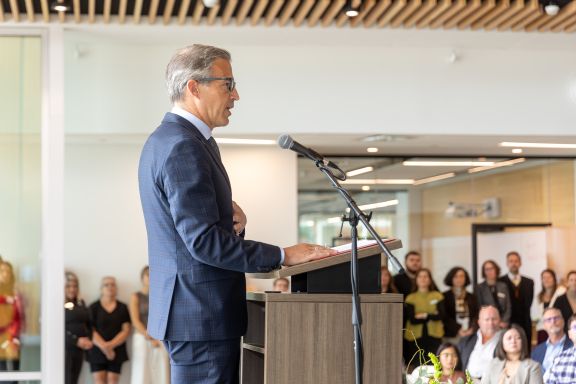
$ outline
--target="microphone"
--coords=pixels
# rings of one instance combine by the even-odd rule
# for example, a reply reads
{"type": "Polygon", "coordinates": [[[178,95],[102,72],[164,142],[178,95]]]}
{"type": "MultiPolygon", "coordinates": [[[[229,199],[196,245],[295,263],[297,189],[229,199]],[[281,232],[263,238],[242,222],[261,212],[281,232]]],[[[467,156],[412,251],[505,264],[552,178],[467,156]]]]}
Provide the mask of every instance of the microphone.
{"type": "MultiPolygon", "coordinates": [[[[336,169],[342,172],[338,166],[334,163],[325,158],[321,155],[315,151],[309,148],[304,146],[292,139],[291,135],[284,134],[278,138],[278,145],[282,148],[291,150],[310,159],[315,162],[320,162],[326,166],[336,169]]],[[[344,175],[344,181],[345,179],[345,173],[344,175]]]]}

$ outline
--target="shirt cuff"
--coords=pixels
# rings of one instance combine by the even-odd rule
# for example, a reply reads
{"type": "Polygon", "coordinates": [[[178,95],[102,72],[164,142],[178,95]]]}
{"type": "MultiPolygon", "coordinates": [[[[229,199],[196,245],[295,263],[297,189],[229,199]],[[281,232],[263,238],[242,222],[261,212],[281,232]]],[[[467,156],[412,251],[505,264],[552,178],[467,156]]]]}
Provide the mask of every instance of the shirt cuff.
{"type": "Polygon", "coordinates": [[[284,263],[285,257],[285,252],[283,248],[281,247],[279,247],[281,254],[281,258],[280,263],[281,267],[284,263]]]}

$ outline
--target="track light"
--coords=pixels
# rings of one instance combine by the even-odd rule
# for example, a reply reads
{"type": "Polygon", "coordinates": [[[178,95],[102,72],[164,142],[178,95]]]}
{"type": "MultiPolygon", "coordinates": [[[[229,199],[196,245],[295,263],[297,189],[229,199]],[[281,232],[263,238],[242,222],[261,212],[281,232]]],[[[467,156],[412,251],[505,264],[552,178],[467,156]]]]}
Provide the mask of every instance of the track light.
{"type": "Polygon", "coordinates": [[[71,5],[69,1],[67,0],[55,0],[51,3],[50,7],[52,11],[61,12],[67,12],[71,10],[71,5]]]}
{"type": "Polygon", "coordinates": [[[570,0],[539,0],[540,5],[543,7],[545,13],[550,16],[554,16],[558,14],[560,10],[570,2],[570,0]]]}
{"type": "Polygon", "coordinates": [[[358,8],[354,7],[352,3],[353,0],[348,0],[344,9],[344,11],[347,16],[352,18],[358,16],[359,13],[358,8]]]}
{"type": "Polygon", "coordinates": [[[215,6],[219,3],[219,0],[202,0],[203,3],[205,7],[210,8],[214,7],[215,6]]]}

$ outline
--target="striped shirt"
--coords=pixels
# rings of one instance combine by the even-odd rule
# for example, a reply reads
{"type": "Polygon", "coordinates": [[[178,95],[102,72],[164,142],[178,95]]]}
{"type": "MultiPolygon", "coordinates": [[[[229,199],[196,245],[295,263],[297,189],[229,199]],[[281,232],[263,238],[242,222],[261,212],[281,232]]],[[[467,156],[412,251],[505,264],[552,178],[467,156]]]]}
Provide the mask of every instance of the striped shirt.
{"type": "Polygon", "coordinates": [[[545,384],[572,384],[576,383],[576,347],[573,347],[564,351],[557,356],[549,370],[544,374],[544,380],[545,384]]]}

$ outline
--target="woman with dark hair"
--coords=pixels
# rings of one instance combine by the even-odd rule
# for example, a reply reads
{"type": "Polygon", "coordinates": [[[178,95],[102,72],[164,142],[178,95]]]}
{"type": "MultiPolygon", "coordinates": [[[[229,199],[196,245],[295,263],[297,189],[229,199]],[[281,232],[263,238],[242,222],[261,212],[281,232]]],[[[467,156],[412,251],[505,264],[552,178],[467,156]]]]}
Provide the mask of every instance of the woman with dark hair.
{"type": "Polygon", "coordinates": [[[504,282],[498,281],[498,278],[500,274],[500,267],[494,260],[487,260],[481,266],[482,276],[485,280],[481,283],[477,285],[475,291],[479,307],[488,306],[493,306],[499,309],[501,320],[500,327],[505,328],[508,326],[511,315],[511,300],[508,288],[504,282]]]}
{"type": "Polygon", "coordinates": [[[548,338],[547,332],[544,329],[542,318],[544,310],[549,307],[553,307],[556,300],[559,296],[563,295],[566,291],[565,287],[557,284],[557,278],[555,272],[551,269],[546,269],[541,272],[541,280],[542,288],[540,292],[537,296],[535,311],[532,317],[532,321],[538,321],[536,326],[538,345],[548,338]]]}
{"type": "Polygon", "coordinates": [[[83,299],[79,298],[79,281],[77,275],[71,272],[65,272],[65,304],[64,302],[65,313],[65,384],[77,384],[80,375],[85,355],[85,351],[90,350],[93,346],[91,339],[91,333],[90,312],[83,299]]]}
{"type": "Polygon", "coordinates": [[[452,342],[457,343],[460,337],[464,337],[473,333],[473,325],[476,324],[479,309],[476,297],[472,294],[467,292],[466,288],[470,283],[470,279],[469,275],[465,269],[457,266],[450,270],[444,279],[444,284],[452,288],[443,293],[444,297],[444,304],[446,315],[444,319],[444,323],[445,337],[453,339],[452,342]]]}
{"type": "Polygon", "coordinates": [[[565,328],[567,331],[570,317],[576,313],[576,271],[570,271],[567,276],[566,282],[567,288],[565,294],[558,297],[553,306],[556,308],[560,309],[560,310],[565,321],[565,328]]]}
{"type": "Polygon", "coordinates": [[[524,331],[520,326],[513,324],[502,334],[495,351],[495,357],[488,366],[487,373],[482,378],[481,384],[543,384],[541,368],[539,363],[530,359],[527,338],[524,331]]]}
{"type": "Polygon", "coordinates": [[[407,343],[408,362],[415,355],[419,348],[423,350],[426,355],[429,352],[435,353],[444,335],[443,319],[445,315],[444,310],[443,298],[432,278],[430,270],[423,268],[416,273],[416,287],[415,291],[407,296],[405,302],[406,319],[407,319],[404,337],[407,343]]]}
{"type": "Polygon", "coordinates": [[[398,293],[398,291],[394,283],[394,281],[390,272],[386,266],[382,266],[381,269],[381,292],[384,293],[398,293]]]}
{"type": "Polygon", "coordinates": [[[441,383],[454,384],[464,384],[466,380],[465,374],[462,370],[462,364],[459,352],[456,346],[451,343],[443,343],[438,349],[436,354],[442,367],[442,375],[439,380],[441,383]]]}
{"type": "Polygon", "coordinates": [[[149,267],[145,266],[140,273],[141,287],[139,291],[132,294],[129,308],[131,320],[134,330],[132,337],[132,358],[131,383],[136,384],[166,384],[170,382],[169,357],[164,346],[160,341],[153,338],[147,333],[147,326],[149,303],[149,267]]]}

